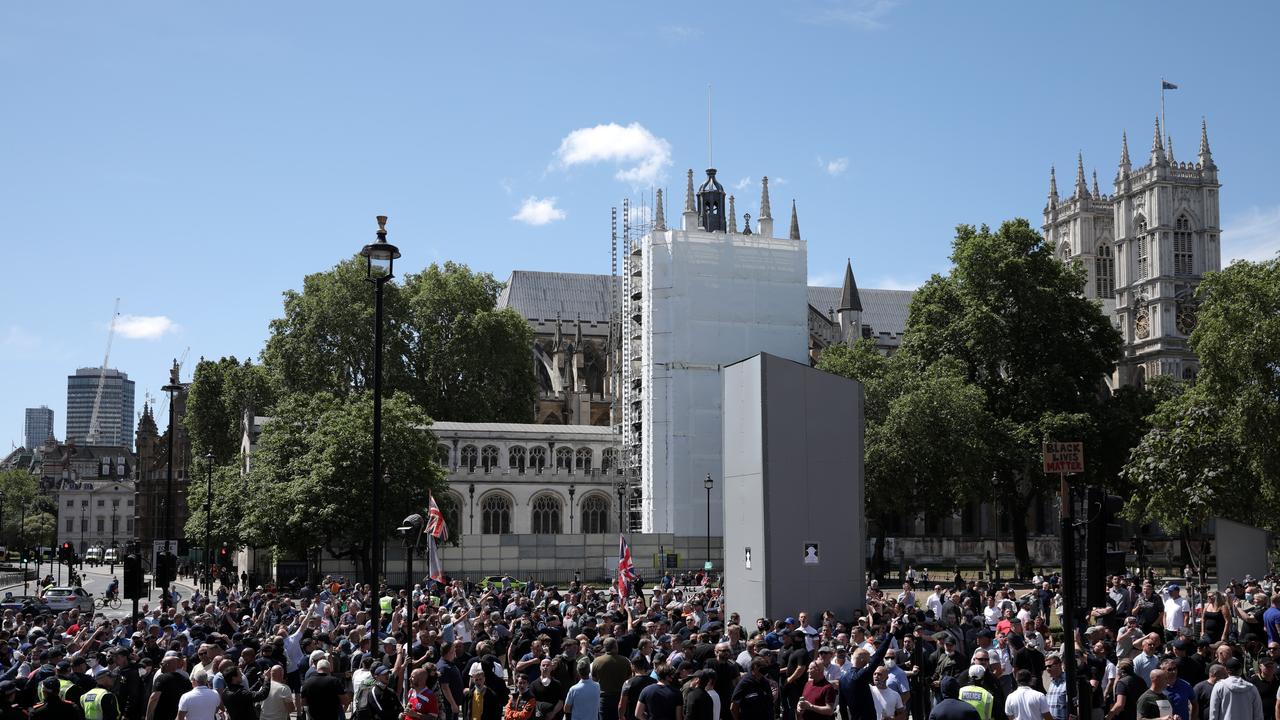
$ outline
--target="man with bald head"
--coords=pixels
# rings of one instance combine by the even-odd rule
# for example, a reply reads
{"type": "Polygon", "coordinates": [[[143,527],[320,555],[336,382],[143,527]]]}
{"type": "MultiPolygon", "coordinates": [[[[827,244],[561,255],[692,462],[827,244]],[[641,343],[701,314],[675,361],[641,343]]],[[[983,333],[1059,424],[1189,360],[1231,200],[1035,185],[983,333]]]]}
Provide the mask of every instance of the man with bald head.
{"type": "Polygon", "coordinates": [[[1166,692],[1171,679],[1170,675],[1163,669],[1158,667],[1151,670],[1150,675],[1150,688],[1139,697],[1136,708],[1138,717],[1147,720],[1177,720],[1172,703],[1166,692]]]}

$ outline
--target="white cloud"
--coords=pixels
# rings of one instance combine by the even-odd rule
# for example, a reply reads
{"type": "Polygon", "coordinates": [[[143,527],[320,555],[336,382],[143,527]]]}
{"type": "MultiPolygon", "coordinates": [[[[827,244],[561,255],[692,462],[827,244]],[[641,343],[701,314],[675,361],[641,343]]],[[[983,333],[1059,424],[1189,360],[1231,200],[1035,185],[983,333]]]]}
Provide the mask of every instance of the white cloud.
{"type": "Polygon", "coordinates": [[[38,348],[40,344],[40,338],[23,327],[19,325],[10,325],[6,332],[3,343],[4,347],[17,351],[27,352],[32,351],[38,348]]]}
{"type": "Polygon", "coordinates": [[[752,177],[748,176],[744,177],[740,180],[734,185],[735,189],[740,190],[747,188],[753,185],[752,177]]]}
{"type": "Polygon", "coordinates": [[[884,276],[879,279],[877,283],[873,286],[875,289],[894,290],[916,290],[921,287],[924,283],[923,281],[904,281],[891,276],[884,276]]]}
{"type": "Polygon", "coordinates": [[[166,334],[179,330],[179,326],[166,316],[145,316],[121,315],[116,322],[116,332],[121,336],[128,339],[156,340],[166,334]]]}
{"type": "Polygon", "coordinates": [[[847,157],[840,157],[829,160],[824,160],[820,155],[817,159],[819,167],[823,168],[830,176],[837,176],[843,174],[848,168],[849,162],[847,157]]]}
{"type": "Polygon", "coordinates": [[[789,182],[786,178],[779,176],[775,176],[770,179],[770,183],[775,186],[787,184],[789,182]]]}
{"type": "Polygon", "coordinates": [[[524,200],[518,212],[511,219],[535,226],[545,225],[551,222],[564,219],[567,215],[564,211],[556,207],[556,197],[540,198],[530,196],[524,200]]]}
{"type": "Polygon", "coordinates": [[[615,123],[604,124],[572,131],[563,139],[556,153],[559,162],[563,167],[608,162],[623,166],[614,174],[618,180],[637,185],[654,183],[664,175],[665,168],[671,164],[671,146],[667,141],[654,135],[638,123],[634,122],[624,127],[615,123]]]}
{"type": "Polygon", "coordinates": [[[837,0],[833,2],[829,2],[809,14],[808,20],[817,23],[839,23],[865,30],[873,30],[885,27],[884,18],[899,4],[900,0],[837,0]]]}
{"type": "Polygon", "coordinates": [[[1241,215],[1234,218],[1224,226],[1222,235],[1223,255],[1229,258],[1227,262],[1237,260],[1260,261],[1274,259],[1280,251],[1280,205],[1263,209],[1254,206],[1241,215]]]}
{"type": "Polygon", "coordinates": [[[632,227],[650,222],[652,219],[652,209],[646,206],[642,206],[638,204],[629,205],[628,212],[628,220],[632,227]]]}
{"type": "Polygon", "coordinates": [[[701,37],[703,33],[701,29],[685,25],[676,24],[663,26],[659,29],[659,34],[668,41],[672,42],[692,40],[701,37]]]}
{"type": "Polygon", "coordinates": [[[838,272],[831,272],[814,274],[810,274],[807,280],[807,284],[811,286],[822,287],[833,287],[840,286],[843,278],[843,271],[838,272]]]}

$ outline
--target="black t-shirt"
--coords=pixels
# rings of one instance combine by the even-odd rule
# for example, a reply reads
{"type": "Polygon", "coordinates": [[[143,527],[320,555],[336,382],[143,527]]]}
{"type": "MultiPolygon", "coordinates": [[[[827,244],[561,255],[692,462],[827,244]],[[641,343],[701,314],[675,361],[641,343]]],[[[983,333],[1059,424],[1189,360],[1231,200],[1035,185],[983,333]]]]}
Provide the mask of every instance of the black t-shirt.
{"type": "MultiPolygon", "coordinates": [[[[771,684],[765,679],[757,679],[749,674],[741,678],[732,694],[731,701],[739,704],[741,720],[774,720],[774,707],[771,684]]],[[[723,696],[720,702],[724,703],[723,696]]]]}
{"type": "Polygon", "coordinates": [[[929,715],[929,720],[981,720],[981,716],[975,708],[967,702],[952,698],[947,698],[935,705],[929,715]]]}
{"type": "Polygon", "coordinates": [[[567,691],[560,682],[552,678],[548,684],[544,684],[539,677],[531,681],[530,689],[534,698],[540,705],[544,704],[548,704],[548,708],[566,699],[567,691]]]}
{"type": "MultiPolygon", "coordinates": [[[[809,655],[803,646],[799,646],[788,656],[785,677],[790,680],[799,668],[807,668],[810,661],[809,655]]],[[[786,685],[785,690],[790,694],[798,696],[808,678],[806,673],[800,673],[799,679],[786,685]]]]}
{"type": "Polygon", "coordinates": [[[686,693],[684,700],[684,720],[714,720],[713,713],[713,703],[709,694],[700,687],[694,687],[686,693]]]}
{"type": "Polygon", "coordinates": [[[159,673],[155,678],[152,689],[153,693],[161,693],[154,712],[154,720],[174,720],[178,712],[178,704],[182,695],[192,689],[192,685],[188,678],[176,672],[159,673]]]}
{"type": "Polygon", "coordinates": [[[1136,720],[1138,700],[1148,690],[1145,683],[1138,675],[1130,675],[1118,678],[1115,687],[1115,693],[1117,697],[1124,696],[1125,700],[1123,708],[1117,716],[1115,720],[1136,720]]]}
{"type": "Polygon", "coordinates": [[[642,690],[658,682],[649,675],[637,675],[631,677],[623,684],[621,693],[624,699],[623,714],[623,720],[635,720],[636,705],[642,690]]]}
{"type": "Polygon", "coordinates": [[[1277,688],[1280,687],[1280,675],[1270,680],[1266,680],[1260,677],[1256,677],[1250,678],[1250,682],[1258,689],[1262,702],[1263,716],[1264,720],[1274,720],[1275,716],[1275,707],[1277,695],[1277,688]]]}
{"type": "Polygon", "coordinates": [[[1208,720],[1209,716],[1209,709],[1213,685],[1207,679],[1196,684],[1193,689],[1194,693],[1194,697],[1198,711],[1198,716],[1204,720],[1208,720]]]}
{"type": "Polygon", "coordinates": [[[679,690],[660,682],[649,686],[640,693],[637,701],[644,703],[647,717],[653,720],[674,720],[677,716],[677,709],[682,707],[683,699],[679,690]]]}
{"type": "Polygon", "coordinates": [[[342,720],[342,710],[340,704],[340,696],[345,693],[345,685],[342,681],[330,674],[316,674],[302,684],[300,694],[306,701],[308,716],[314,720],[342,720]]]}
{"type": "Polygon", "coordinates": [[[1172,715],[1172,703],[1166,694],[1148,690],[1139,697],[1136,708],[1139,717],[1150,720],[1172,715]]]}

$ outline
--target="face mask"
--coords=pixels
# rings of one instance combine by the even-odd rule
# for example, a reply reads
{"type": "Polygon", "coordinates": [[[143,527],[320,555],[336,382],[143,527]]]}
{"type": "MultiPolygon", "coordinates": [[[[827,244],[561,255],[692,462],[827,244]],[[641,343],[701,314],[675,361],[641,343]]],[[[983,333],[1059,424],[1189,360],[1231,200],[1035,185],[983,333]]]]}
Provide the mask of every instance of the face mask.
{"type": "Polygon", "coordinates": [[[891,670],[897,667],[896,659],[890,658],[884,660],[885,667],[891,670]]]}

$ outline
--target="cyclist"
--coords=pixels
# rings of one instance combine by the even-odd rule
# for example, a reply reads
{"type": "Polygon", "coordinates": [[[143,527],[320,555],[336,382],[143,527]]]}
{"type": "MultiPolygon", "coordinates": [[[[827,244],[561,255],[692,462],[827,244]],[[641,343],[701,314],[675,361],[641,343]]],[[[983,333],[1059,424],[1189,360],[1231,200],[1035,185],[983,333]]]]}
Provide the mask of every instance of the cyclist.
{"type": "Polygon", "coordinates": [[[119,587],[119,579],[113,576],[106,590],[105,595],[108,601],[116,599],[119,587]]]}

